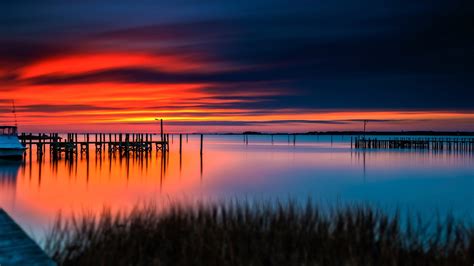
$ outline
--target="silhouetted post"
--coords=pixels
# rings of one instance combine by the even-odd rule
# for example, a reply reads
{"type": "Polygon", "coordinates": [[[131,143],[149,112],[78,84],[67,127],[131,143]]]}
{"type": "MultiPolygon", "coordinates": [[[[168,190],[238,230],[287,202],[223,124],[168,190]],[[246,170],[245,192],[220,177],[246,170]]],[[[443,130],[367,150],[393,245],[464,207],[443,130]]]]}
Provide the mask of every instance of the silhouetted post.
{"type": "Polygon", "coordinates": [[[77,160],[78,149],[77,138],[77,134],[75,133],[73,134],[72,135],[72,146],[71,144],[72,151],[70,152],[74,152],[75,156],[76,154],[76,158],[77,160]]]}
{"type": "Polygon", "coordinates": [[[41,138],[38,138],[37,149],[37,154],[41,153],[41,138]]]}
{"type": "Polygon", "coordinates": [[[164,134],[163,131],[163,119],[161,119],[160,122],[160,127],[161,141],[163,142],[164,137],[163,134],[164,134]]]}
{"type": "Polygon", "coordinates": [[[179,137],[179,152],[181,156],[182,150],[182,134],[180,134],[179,137]]]}
{"type": "Polygon", "coordinates": [[[366,129],[368,121],[369,120],[365,120],[363,121],[364,127],[364,140],[366,136],[366,129]]]}
{"type": "Polygon", "coordinates": [[[293,140],[293,144],[295,147],[296,141],[296,134],[292,135],[294,136],[293,140]]]}
{"type": "Polygon", "coordinates": [[[30,163],[31,165],[32,159],[32,133],[29,133],[29,145],[30,149],[29,147],[29,153],[30,163]]]}
{"type": "Polygon", "coordinates": [[[200,139],[200,153],[202,156],[203,152],[203,134],[201,134],[200,139]]]}

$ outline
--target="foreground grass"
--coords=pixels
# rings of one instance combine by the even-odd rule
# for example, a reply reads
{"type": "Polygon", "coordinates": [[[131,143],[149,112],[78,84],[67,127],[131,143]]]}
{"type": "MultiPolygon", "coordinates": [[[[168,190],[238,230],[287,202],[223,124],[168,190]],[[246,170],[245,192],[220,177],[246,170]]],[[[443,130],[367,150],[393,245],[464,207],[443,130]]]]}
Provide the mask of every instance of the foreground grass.
{"type": "Polygon", "coordinates": [[[474,261],[474,229],[448,219],[443,224],[437,223],[430,226],[411,220],[401,231],[400,218],[396,215],[390,217],[373,208],[356,206],[340,208],[329,211],[321,211],[315,204],[277,203],[263,202],[255,204],[234,202],[220,204],[200,205],[190,207],[176,206],[161,212],[152,204],[136,207],[132,212],[113,214],[105,209],[100,216],[86,215],[65,221],[60,218],[49,235],[46,245],[47,251],[60,265],[472,265],[474,261]]]}

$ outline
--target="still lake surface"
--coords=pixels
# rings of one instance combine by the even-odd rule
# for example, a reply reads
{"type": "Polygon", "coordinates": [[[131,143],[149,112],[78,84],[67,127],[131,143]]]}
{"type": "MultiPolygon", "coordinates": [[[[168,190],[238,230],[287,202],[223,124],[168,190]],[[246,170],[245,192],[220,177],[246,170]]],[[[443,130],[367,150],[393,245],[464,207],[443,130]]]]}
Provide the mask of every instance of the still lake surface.
{"type": "Polygon", "coordinates": [[[80,154],[77,159],[52,161],[47,151],[41,160],[36,155],[36,151],[27,152],[24,161],[0,161],[0,207],[5,209],[28,232],[40,238],[56,217],[60,210],[64,216],[85,211],[100,211],[105,206],[115,209],[129,209],[139,202],[153,200],[167,204],[171,201],[217,200],[226,199],[260,199],[289,198],[304,201],[309,197],[328,205],[354,203],[368,204],[390,211],[397,208],[421,214],[427,220],[439,214],[451,213],[458,219],[472,221],[474,216],[474,153],[444,152],[405,150],[358,150],[350,148],[350,136],[297,136],[296,144],[285,135],[275,135],[272,143],[271,136],[249,136],[249,143],[245,144],[242,136],[208,135],[204,137],[204,151],[201,159],[199,136],[189,135],[189,140],[183,135],[183,154],[179,155],[179,137],[175,135],[170,142],[170,151],[165,161],[159,152],[154,151],[146,156],[121,157],[118,153],[110,155],[106,150],[98,155],[92,148],[89,157],[80,154]]]}

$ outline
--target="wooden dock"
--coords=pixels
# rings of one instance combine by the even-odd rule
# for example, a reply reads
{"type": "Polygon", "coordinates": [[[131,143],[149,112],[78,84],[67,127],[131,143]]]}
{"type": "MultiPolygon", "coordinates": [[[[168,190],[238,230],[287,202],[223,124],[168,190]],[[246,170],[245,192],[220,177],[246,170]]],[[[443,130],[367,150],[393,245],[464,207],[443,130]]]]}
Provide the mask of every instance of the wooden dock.
{"type": "Polygon", "coordinates": [[[465,152],[474,152],[474,138],[402,138],[380,139],[374,138],[356,137],[351,139],[351,148],[362,149],[412,149],[427,150],[442,151],[465,152]]]}
{"type": "Polygon", "coordinates": [[[81,153],[88,153],[91,146],[94,147],[96,152],[101,152],[106,149],[110,152],[118,151],[124,154],[132,152],[141,153],[151,152],[153,149],[165,152],[169,151],[169,134],[162,134],[158,135],[159,139],[156,141],[156,134],[115,133],[115,134],[110,133],[106,134],[102,133],[67,133],[64,138],[57,133],[39,134],[37,135],[22,133],[19,137],[22,144],[30,149],[35,145],[37,153],[42,154],[49,148],[50,153],[54,156],[64,153],[68,154],[81,153]]]}
{"type": "Polygon", "coordinates": [[[39,266],[50,266],[57,265],[44,252],[14,221],[4,210],[0,209],[0,265],[3,266],[24,265],[39,266]]]}

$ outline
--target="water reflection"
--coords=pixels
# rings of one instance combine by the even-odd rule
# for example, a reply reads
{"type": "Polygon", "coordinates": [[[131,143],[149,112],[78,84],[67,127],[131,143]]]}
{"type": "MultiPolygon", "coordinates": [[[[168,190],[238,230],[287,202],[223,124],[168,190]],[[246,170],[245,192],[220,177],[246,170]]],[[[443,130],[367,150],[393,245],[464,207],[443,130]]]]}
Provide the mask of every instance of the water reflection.
{"type": "Polygon", "coordinates": [[[0,197],[0,202],[3,203],[1,206],[5,204],[9,204],[10,206],[5,205],[4,208],[8,207],[13,208],[15,203],[17,184],[17,180],[20,168],[22,166],[22,162],[17,160],[4,160],[0,159],[0,186],[1,190],[0,197]]]}
{"type": "Polygon", "coordinates": [[[23,225],[34,230],[41,229],[49,223],[61,209],[65,215],[84,210],[99,211],[106,205],[116,209],[129,208],[139,201],[152,199],[167,202],[171,199],[190,200],[198,198],[275,197],[305,199],[309,196],[325,202],[361,202],[383,206],[407,206],[421,212],[454,211],[456,215],[462,216],[474,214],[474,197],[471,190],[474,185],[474,158],[472,153],[459,153],[420,151],[356,150],[350,149],[350,136],[295,136],[285,135],[263,136],[205,136],[202,157],[200,153],[200,136],[178,136],[170,137],[170,151],[164,154],[160,151],[124,154],[103,149],[99,153],[92,147],[89,152],[55,158],[47,152],[39,157],[34,149],[27,150],[24,162],[0,163],[0,206],[6,209],[23,225]]]}

